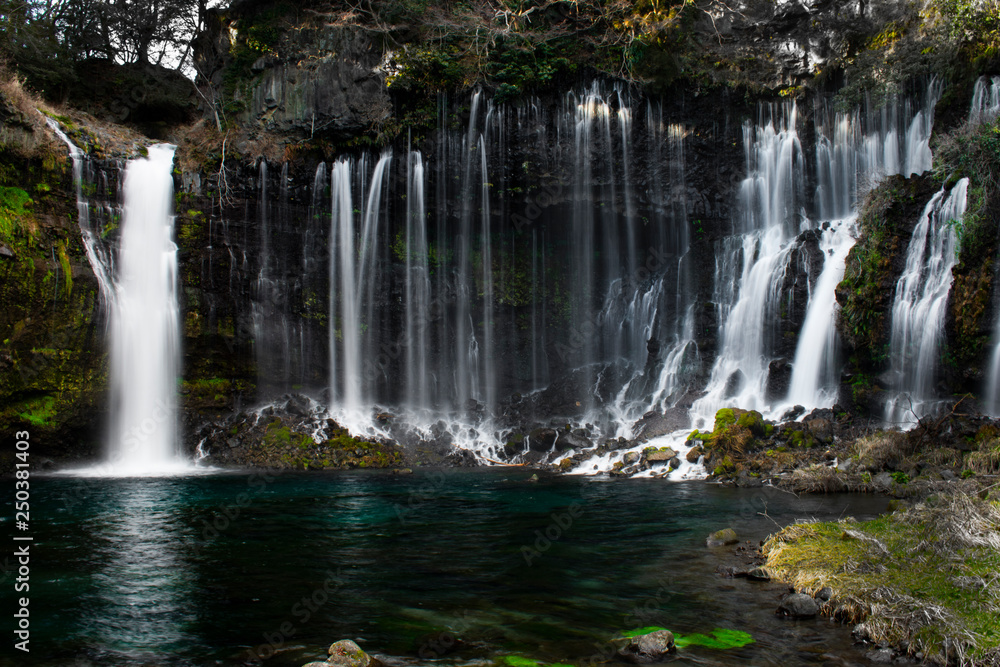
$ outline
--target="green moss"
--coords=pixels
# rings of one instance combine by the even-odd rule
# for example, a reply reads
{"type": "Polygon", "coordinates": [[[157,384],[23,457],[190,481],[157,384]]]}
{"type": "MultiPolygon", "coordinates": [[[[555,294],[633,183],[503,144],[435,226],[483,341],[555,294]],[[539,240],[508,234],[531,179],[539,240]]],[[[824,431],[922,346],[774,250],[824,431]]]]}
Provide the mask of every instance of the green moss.
{"type": "Polygon", "coordinates": [[[675,645],[679,648],[684,648],[688,646],[698,646],[722,650],[742,647],[755,641],[750,633],[728,629],[716,628],[708,635],[697,633],[686,635],[674,635],[675,645]]]}
{"type": "Polygon", "coordinates": [[[622,633],[621,636],[625,638],[631,638],[662,630],[666,630],[666,628],[655,626],[648,626],[627,631],[622,633]]]}
{"type": "Polygon", "coordinates": [[[511,667],[540,667],[541,663],[538,661],[520,656],[514,655],[503,656],[503,663],[511,667]]]}
{"type": "Polygon", "coordinates": [[[51,426],[56,416],[56,401],[54,397],[50,396],[39,397],[25,402],[16,407],[18,416],[23,420],[37,426],[51,426]]]}
{"type": "MultiPolygon", "coordinates": [[[[986,546],[960,546],[948,532],[956,522],[966,521],[970,506],[960,503],[953,509],[945,506],[942,499],[940,512],[926,505],[863,522],[837,522],[793,525],[768,539],[763,548],[768,559],[765,566],[773,577],[811,592],[830,585],[836,599],[853,603],[840,611],[848,623],[859,623],[874,605],[893,610],[891,614],[873,614],[867,623],[876,641],[885,640],[894,644],[905,638],[929,656],[943,652],[944,637],[963,642],[970,664],[979,664],[975,659],[1000,648],[1000,604],[974,581],[990,581],[1000,570],[1000,552],[986,546]],[[927,609],[935,610],[933,617],[924,616],[927,609]]],[[[977,512],[989,514],[988,508],[977,512]]]]}
{"type": "Polygon", "coordinates": [[[57,244],[57,248],[56,252],[60,266],[62,270],[63,286],[63,291],[65,296],[71,296],[73,285],[72,269],[65,242],[59,241],[57,244]]]}
{"type": "Polygon", "coordinates": [[[791,432],[788,441],[793,447],[804,448],[811,448],[815,443],[815,439],[811,433],[801,430],[796,430],[791,432]]]}
{"type": "Polygon", "coordinates": [[[724,428],[737,422],[732,408],[724,408],[719,410],[718,410],[715,416],[714,431],[719,431],[724,428]]]}
{"type": "Polygon", "coordinates": [[[764,420],[761,414],[753,409],[740,415],[736,421],[736,425],[742,427],[747,428],[754,435],[759,437],[765,435],[766,430],[764,420]]]}
{"type": "Polygon", "coordinates": [[[33,203],[31,198],[26,191],[16,187],[0,187],[0,242],[11,246],[16,244],[17,237],[25,231],[25,218],[31,214],[28,208],[33,203]]]}

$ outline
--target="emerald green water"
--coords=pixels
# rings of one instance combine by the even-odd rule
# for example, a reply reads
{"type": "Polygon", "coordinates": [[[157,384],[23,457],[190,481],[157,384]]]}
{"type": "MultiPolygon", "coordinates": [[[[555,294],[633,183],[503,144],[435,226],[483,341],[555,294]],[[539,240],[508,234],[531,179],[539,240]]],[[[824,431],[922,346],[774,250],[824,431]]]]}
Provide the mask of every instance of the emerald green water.
{"type": "MultiPolygon", "coordinates": [[[[867,517],[882,509],[886,501],[864,496],[813,496],[799,499],[779,491],[726,489],[699,483],[555,477],[529,482],[530,470],[419,471],[403,477],[382,473],[230,474],[154,479],[34,478],[32,484],[31,654],[19,654],[5,641],[5,665],[239,665],[296,666],[324,655],[330,642],[348,637],[393,664],[474,664],[510,653],[545,662],[603,662],[602,649],[614,634],[642,626],[662,626],[681,633],[708,633],[718,627],[749,632],[755,643],[726,651],[690,645],[678,653],[677,664],[743,665],[852,664],[862,655],[851,648],[849,630],[824,620],[789,622],[773,617],[779,590],[743,580],[723,579],[714,573],[720,556],[703,546],[707,533],[730,525],[755,542],[776,527],[760,511],[783,525],[797,518],[867,517]]],[[[14,609],[12,572],[3,580],[4,609],[14,609]]]]}

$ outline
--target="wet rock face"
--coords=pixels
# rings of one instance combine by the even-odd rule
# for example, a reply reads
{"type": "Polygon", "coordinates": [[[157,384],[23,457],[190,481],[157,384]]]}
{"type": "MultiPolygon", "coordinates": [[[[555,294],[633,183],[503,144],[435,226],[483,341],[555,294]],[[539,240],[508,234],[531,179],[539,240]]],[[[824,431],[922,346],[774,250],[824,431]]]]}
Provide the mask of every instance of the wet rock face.
{"type": "MultiPolygon", "coordinates": [[[[391,107],[383,75],[378,69],[383,50],[362,30],[324,25],[311,25],[283,31],[275,48],[259,57],[242,76],[244,83],[233,94],[233,102],[244,109],[237,116],[244,124],[289,137],[309,139],[318,134],[348,136],[365,132],[375,123],[388,117],[391,107]]],[[[222,99],[226,78],[235,76],[224,72],[232,63],[229,26],[242,17],[237,12],[232,15],[213,14],[206,31],[198,37],[196,59],[218,98],[222,99]]]]}
{"type": "Polygon", "coordinates": [[[261,124],[267,131],[302,136],[312,136],[316,131],[349,133],[365,131],[375,122],[388,116],[391,108],[382,75],[376,71],[378,50],[363,33],[339,28],[326,27],[294,33],[289,47],[297,52],[284,59],[262,58],[254,67],[261,75],[248,102],[247,120],[261,124]]]}

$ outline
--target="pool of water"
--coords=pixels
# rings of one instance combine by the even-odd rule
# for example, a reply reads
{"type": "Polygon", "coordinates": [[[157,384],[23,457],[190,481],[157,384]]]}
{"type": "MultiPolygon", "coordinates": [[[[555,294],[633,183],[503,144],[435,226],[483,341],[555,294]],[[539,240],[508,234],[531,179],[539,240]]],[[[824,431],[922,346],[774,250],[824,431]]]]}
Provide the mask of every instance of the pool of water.
{"type": "MultiPolygon", "coordinates": [[[[295,666],[322,657],[331,641],[349,638],[393,664],[476,664],[510,654],[547,662],[605,662],[607,641],[621,631],[655,624],[684,634],[726,628],[752,633],[755,643],[724,651],[690,647],[677,654],[678,664],[741,665],[841,665],[863,663],[861,652],[851,646],[849,630],[823,619],[789,622],[772,616],[780,591],[775,586],[719,577],[714,571],[729,550],[707,550],[706,534],[730,525],[753,541],[798,518],[868,517],[884,509],[885,499],[856,495],[796,497],[773,489],[738,490],[691,482],[554,477],[529,482],[530,470],[428,470],[405,476],[374,472],[288,474],[238,473],[173,478],[117,479],[46,477],[32,481],[31,654],[18,657],[7,642],[10,665],[240,665],[295,666]]],[[[6,609],[14,608],[13,573],[6,570],[2,589],[6,609]]]]}

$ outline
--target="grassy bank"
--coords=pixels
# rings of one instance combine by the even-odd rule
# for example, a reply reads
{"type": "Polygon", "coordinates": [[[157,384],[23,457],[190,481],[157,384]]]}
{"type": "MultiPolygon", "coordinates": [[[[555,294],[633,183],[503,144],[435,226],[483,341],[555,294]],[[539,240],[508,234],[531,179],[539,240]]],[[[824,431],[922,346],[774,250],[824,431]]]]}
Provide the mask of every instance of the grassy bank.
{"type": "Polygon", "coordinates": [[[938,664],[1000,665],[1000,488],[970,481],[947,484],[948,490],[931,496],[909,508],[865,522],[846,519],[836,522],[791,525],[768,539],[763,546],[768,573],[812,594],[825,587],[833,588],[833,599],[824,605],[822,613],[856,625],[855,633],[875,643],[884,641],[909,655],[938,664]]]}

